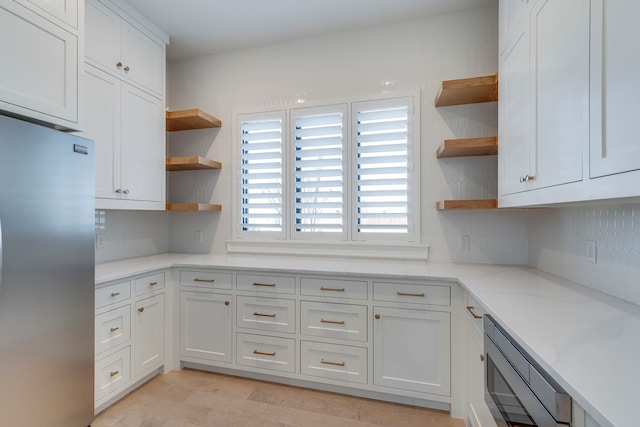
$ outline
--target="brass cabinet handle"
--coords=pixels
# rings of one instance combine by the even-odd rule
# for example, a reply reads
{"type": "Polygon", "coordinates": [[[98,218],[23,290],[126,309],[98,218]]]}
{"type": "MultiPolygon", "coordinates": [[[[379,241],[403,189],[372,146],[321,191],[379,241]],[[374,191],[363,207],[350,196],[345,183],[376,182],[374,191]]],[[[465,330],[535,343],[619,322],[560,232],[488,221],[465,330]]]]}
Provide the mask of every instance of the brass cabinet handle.
{"type": "Polygon", "coordinates": [[[123,65],[121,61],[118,61],[116,64],[116,66],[119,68],[123,66],[121,65],[123,65]]]}
{"type": "Polygon", "coordinates": [[[129,71],[130,70],[129,66],[124,66],[124,71],[129,71]]]}
{"type": "Polygon", "coordinates": [[[271,287],[275,287],[276,285],[276,283],[263,283],[255,282],[254,281],[253,286],[271,287]]]}
{"type": "Polygon", "coordinates": [[[214,283],[215,281],[215,279],[206,279],[194,278],[193,281],[196,282],[214,283]]]}
{"type": "Polygon", "coordinates": [[[483,362],[485,361],[485,357],[484,354],[480,354],[480,361],[483,362]]]}
{"type": "Polygon", "coordinates": [[[336,321],[321,319],[320,322],[322,323],[335,324],[340,325],[344,325],[345,323],[345,321],[336,321]]]}
{"type": "Polygon", "coordinates": [[[268,353],[269,352],[262,352],[254,349],[253,354],[258,355],[262,355],[274,357],[276,354],[276,352],[272,352],[268,353]]]}
{"type": "Polygon", "coordinates": [[[335,288],[321,287],[320,290],[323,291],[327,291],[344,292],[345,290],[345,288],[335,288]]]}
{"type": "Polygon", "coordinates": [[[425,294],[423,293],[406,293],[398,291],[397,294],[399,296],[403,296],[420,297],[425,297],[425,294]]]}
{"type": "Polygon", "coordinates": [[[112,292],[111,295],[111,297],[115,297],[120,295],[120,292],[112,292]]]}
{"type": "Polygon", "coordinates": [[[111,371],[110,373],[110,377],[113,377],[119,374],[119,371],[111,371]]]}
{"type": "Polygon", "coordinates": [[[276,316],[276,314],[267,314],[256,312],[254,312],[253,315],[255,316],[266,317],[275,318],[276,316]]]}
{"type": "Polygon", "coordinates": [[[143,308],[145,307],[140,307],[139,309],[138,307],[138,312],[142,313],[142,311],[143,313],[145,309],[143,308]]]}
{"type": "Polygon", "coordinates": [[[321,359],[320,362],[322,364],[332,365],[337,366],[344,367],[346,363],[344,362],[334,362],[321,359]]]}
{"type": "Polygon", "coordinates": [[[112,333],[117,331],[121,328],[117,327],[112,327],[111,329],[110,327],[110,332],[112,333]]]}
{"type": "Polygon", "coordinates": [[[467,306],[466,308],[471,315],[472,315],[474,319],[482,319],[482,316],[480,315],[478,315],[473,311],[475,307],[473,306],[467,306]]]}
{"type": "Polygon", "coordinates": [[[381,315],[379,314],[375,314],[375,319],[380,319],[381,317],[381,315]]]}
{"type": "Polygon", "coordinates": [[[151,282],[150,281],[149,286],[153,286],[158,285],[158,282],[151,282]]]}
{"type": "Polygon", "coordinates": [[[230,301],[228,300],[227,299],[224,303],[226,307],[227,306],[230,305],[230,301]]]}

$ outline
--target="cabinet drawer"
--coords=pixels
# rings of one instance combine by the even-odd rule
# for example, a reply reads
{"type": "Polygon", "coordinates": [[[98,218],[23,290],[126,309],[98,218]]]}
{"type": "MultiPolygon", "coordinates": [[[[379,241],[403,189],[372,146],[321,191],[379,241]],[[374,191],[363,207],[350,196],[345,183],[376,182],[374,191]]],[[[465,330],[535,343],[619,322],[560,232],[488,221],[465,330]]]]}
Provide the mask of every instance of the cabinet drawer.
{"type": "Polygon", "coordinates": [[[237,326],[241,328],[247,328],[259,330],[291,333],[295,333],[295,301],[270,298],[237,296],[237,326]]]}
{"type": "Polygon", "coordinates": [[[374,292],[374,300],[394,302],[427,304],[432,305],[451,306],[450,287],[443,285],[435,285],[403,283],[374,282],[373,286],[374,292]]]}
{"type": "Polygon", "coordinates": [[[102,307],[111,304],[130,299],[131,295],[131,284],[130,280],[125,282],[117,283],[97,288],[95,292],[95,308],[102,307]]]}
{"type": "Polygon", "coordinates": [[[295,339],[289,339],[237,333],[237,364],[251,367],[295,373],[295,339]]]}
{"type": "Polygon", "coordinates": [[[301,333],[308,335],[360,341],[364,342],[367,341],[367,307],[358,305],[327,303],[320,303],[301,301],[301,333]]]}
{"type": "Polygon", "coordinates": [[[245,274],[237,274],[237,289],[244,291],[267,292],[274,293],[295,294],[295,277],[289,276],[261,275],[245,274]]]}
{"type": "Polygon", "coordinates": [[[131,336],[131,306],[127,305],[123,307],[97,315],[95,319],[95,354],[99,354],[107,350],[115,347],[130,340],[131,336]]]}
{"type": "Polygon", "coordinates": [[[232,274],[230,273],[213,271],[200,271],[180,270],[180,285],[199,288],[218,289],[223,289],[228,290],[232,289],[232,274]]]}
{"type": "Polygon", "coordinates": [[[306,341],[301,341],[301,373],[305,375],[350,382],[365,384],[367,383],[367,349],[363,348],[312,342],[306,341]]]}
{"type": "Polygon", "coordinates": [[[301,280],[301,294],[306,295],[326,297],[346,298],[359,299],[367,299],[367,295],[368,281],[347,280],[327,278],[309,278],[303,277],[301,280]]]}
{"type": "Polygon", "coordinates": [[[127,347],[117,352],[95,362],[95,394],[94,398],[97,401],[111,394],[123,389],[129,384],[130,376],[130,347],[127,347]]]}
{"type": "Polygon", "coordinates": [[[137,296],[164,288],[165,286],[165,276],[164,272],[146,276],[135,279],[135,292],[136,296],[137,296]]]}

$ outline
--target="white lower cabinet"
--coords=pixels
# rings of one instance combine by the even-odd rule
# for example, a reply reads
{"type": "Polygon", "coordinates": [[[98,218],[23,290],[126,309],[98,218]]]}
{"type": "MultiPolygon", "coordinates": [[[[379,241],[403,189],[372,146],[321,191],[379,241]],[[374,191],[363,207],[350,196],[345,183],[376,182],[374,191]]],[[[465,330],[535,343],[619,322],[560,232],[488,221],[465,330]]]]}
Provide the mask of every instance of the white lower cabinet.
{"type": "Polygon", "coordinates": [[[412,404],[417,400],[441,409],[452,404],[451,387],[451,333],[452,285],[444,282],[410,280],[398,281],[390,277],[342,277],[330,274],[307,276],[293,272],[249,271],[184,269],[175,272],[180,284],[180,360],[184,366],[210,366],[214,370],[251,372],[310,387],[316,386],[349,393],[356,389],[364,396],[386,399],[393,394],[395,400],[412,404]]]}
{"type": "Polygon", "coordinates": [[[206,361],[232,363],[232,296],[200,292],[180,291],[180,357],[192,358],[202,362],[206,361]]]}
{"type": "Polygon", "coordinates": [[[450,349],[450,312],[374,307],[373,338],[374,381],[375,385],[446,396],[450,396],[450,366],[451,362],[450,349]]]}
{"type": "Polygon", "coordinates": [[[129,391],[134,385],[162,368],[165,362],[166,307],[165,300],[165,291],[163,287],[155,289],[161,282],[164,287],[166,271],[160,271],[98,286],[95,292],[95,306],[96,310],[95,323],[95,389],[94,406],[97,412],[101,410],[108,404],[129,391]]]}

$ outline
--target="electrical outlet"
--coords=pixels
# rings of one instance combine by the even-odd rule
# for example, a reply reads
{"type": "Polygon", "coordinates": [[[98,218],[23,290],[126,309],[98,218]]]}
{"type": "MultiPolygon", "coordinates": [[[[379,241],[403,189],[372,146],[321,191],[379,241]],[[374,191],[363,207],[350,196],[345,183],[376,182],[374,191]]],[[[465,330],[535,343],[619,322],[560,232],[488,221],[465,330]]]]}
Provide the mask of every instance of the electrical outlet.
{"type": "Polygon", "coordinates": [[[595,240],[587,240],[585,246],[586,258],[587,262],[592,263],[596,263],[597,261],[597,244],[595,240]]]}
{"type": "Polygon", "coordinates": [[[195,234],[195,241],[198,243],[202,243],[203,241],[203,235],[202,231],[196,231],[195,234]]]}
{"type": "Polygon", "coordinates": [[[459,235],[459,250],[462,251],[469,251],[470,249],[470,240],[468,235],[459,235]]]}

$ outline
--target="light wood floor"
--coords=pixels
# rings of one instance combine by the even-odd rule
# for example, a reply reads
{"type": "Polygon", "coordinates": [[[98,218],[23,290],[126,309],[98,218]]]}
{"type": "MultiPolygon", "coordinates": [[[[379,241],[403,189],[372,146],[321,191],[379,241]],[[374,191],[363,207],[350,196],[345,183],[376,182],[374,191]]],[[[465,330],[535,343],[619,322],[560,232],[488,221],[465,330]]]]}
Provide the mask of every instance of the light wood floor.
{"type": "Polygon", "coordinates": [[[463,421],[449,417],[446,413],[417,407],[401,405],[270,383],[193,370],[185,369],[158,376],[100,414],[91,427],[193,427],[197,426],[252,427],[291,427],[295,426],[314,427],[374,427],[387,426],[410,427],[464,427],[463,421]]]}

